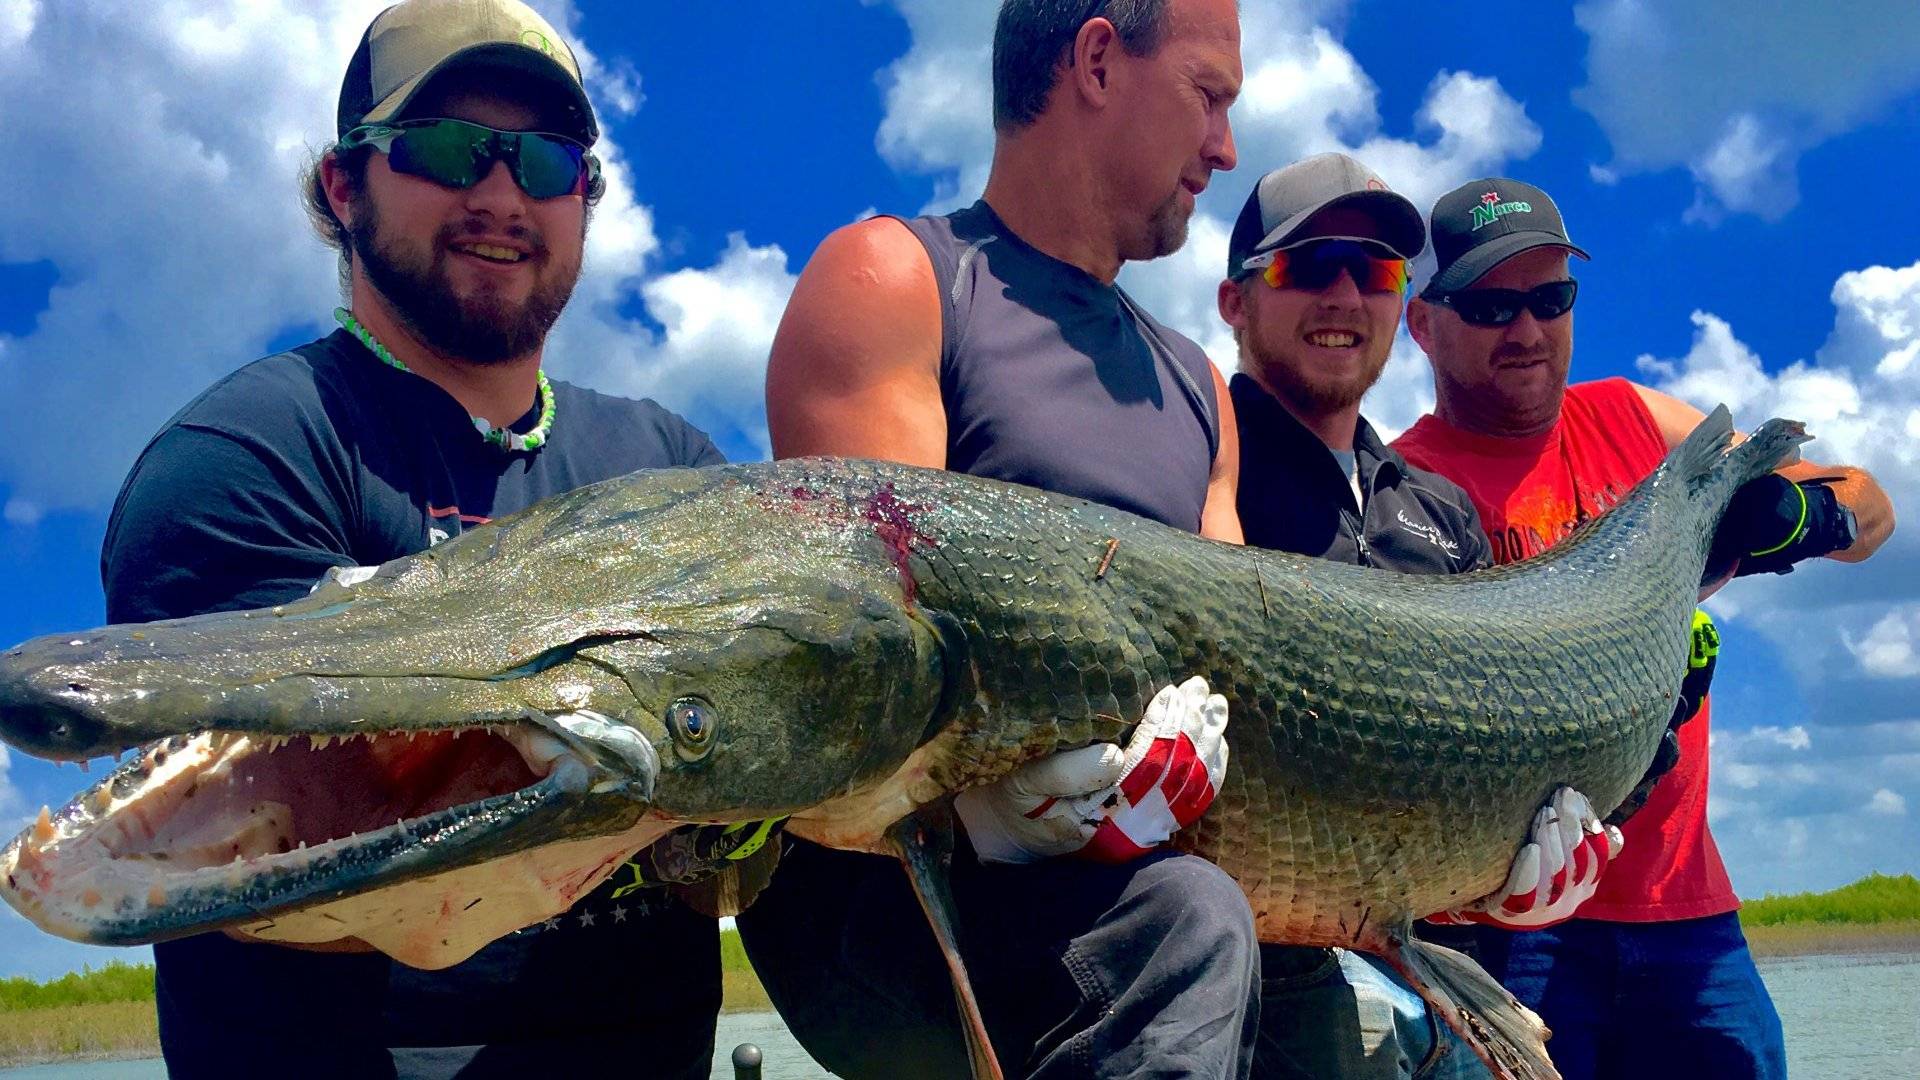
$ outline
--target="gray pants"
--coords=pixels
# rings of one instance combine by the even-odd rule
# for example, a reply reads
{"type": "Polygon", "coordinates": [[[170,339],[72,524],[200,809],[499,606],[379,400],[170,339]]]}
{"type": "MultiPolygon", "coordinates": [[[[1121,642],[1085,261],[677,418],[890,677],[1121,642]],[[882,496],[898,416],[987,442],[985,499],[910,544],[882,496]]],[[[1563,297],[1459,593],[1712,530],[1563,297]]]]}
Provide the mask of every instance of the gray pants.
{"type": "MultiPolygon", "coordinates": [[[[1225,872],[1196,857],[1161,851],[1121,867],[1058,859],[1030,866],[981,866],[964,847],[955,858],[954,883],[963,953],[997,1052],[1010,1077],[1247,1077],[1258,1019],[1259,955],[1245,898],[1225,872]]],[[[946,968],[900,865],[889,858],[835,851],[794,840],[768,888],[738,920],[745,947],[773,1002],[799,1041],[823,1066],[850,1079],[967,1077],[966,1058],[946,968]]]]}
{"type": "Polygon", "coordinates": [[[1267,945],[1262,947],[1262,1016],[1253,1074],[1254,1080],[1319,1080],[1336,1077],[1357,1080],[1486,1080],[1490,1073],[1472,1051],[1425,1007],[1423,1000],[1394,972],[1374,956],[1343,950],[1267,945]]]}

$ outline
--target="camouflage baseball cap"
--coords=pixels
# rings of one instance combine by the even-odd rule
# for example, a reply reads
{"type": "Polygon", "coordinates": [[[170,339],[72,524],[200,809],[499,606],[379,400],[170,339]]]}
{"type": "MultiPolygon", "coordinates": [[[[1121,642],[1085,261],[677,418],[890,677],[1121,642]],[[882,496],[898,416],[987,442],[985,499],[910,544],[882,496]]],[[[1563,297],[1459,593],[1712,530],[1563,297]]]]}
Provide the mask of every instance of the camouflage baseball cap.
{"type": "Polygon", "coordinates": [[[362,124],[404,119],[409,105],[436,76],[455,68],[487,67],[509,79],[500,86],[514,96],[531,93],[554,114],[543,126],[591,146],[599,132],[574,53],[551,25],[519,0],[406,0],[383,11],[369,25],[349,63],[340,94],[337,121],[340,136],[362,124]]]}

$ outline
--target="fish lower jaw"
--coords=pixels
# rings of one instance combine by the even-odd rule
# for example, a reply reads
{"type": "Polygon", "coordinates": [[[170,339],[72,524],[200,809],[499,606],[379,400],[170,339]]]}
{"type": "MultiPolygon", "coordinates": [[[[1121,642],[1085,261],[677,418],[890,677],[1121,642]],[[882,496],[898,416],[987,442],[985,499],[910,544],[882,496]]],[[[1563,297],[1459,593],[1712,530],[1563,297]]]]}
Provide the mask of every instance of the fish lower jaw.
{"type": "MultiPolygon", "coordinates": [[[[208,732],[158,742],[55,814],[47,810],[0,854],[0,895],[44,929],[77,940],[124,942],[159,939],[233,922],[236,914],[296,906],[308,896],[317,904],[354,891],[381,893],[383,869],[402,865],[417,876],[423,850],[444,852],[451,863],[462,849],[541,810],[586,796],[595,774],[585,758],[560,738],[528,722],[431,732],[288,736],[208,732]]],[[[381,926],[336,916],[305,925],[290,940],[313,942],[382,933],[381,926]]],[[[534,878],[552,883],[552,900],[539,902],[528,888],[514,904],[496,905],[504,917],[560,902],[569,875],[543,863],[534,878]]],[[[424,900],[415,888],[384,903],[388,923],[419,927],[426,918],[401,919],[402,899],[424,900]]],[[[458,942],[467,936],[456,928],[443,936],[458,942]]]]}
{"type": "Polygon", "coordinates": [[[491,942],[565,912],[629,858],[674,828],[674,823],[648,819],[621,833],[533,848],[471,866],[408,881],[235,927],[238,934],[268,943],[313,944],[356,938],[411,967],[434,971],[461,962],[491,942]]]}

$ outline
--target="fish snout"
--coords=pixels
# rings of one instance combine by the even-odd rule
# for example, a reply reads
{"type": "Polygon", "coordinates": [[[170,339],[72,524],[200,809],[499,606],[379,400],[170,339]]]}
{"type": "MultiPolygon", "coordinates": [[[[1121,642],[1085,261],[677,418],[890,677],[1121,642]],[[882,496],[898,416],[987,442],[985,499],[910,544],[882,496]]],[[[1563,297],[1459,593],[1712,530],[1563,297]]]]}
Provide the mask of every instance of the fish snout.
{"type": "Polygon", "coordinates": [[[35,652],[30,646],[20,646],[0,654],[0,740],[32,755],[53,759],[79,760],[124,748],[109,742],[112,729],[99,706],[102,695],[80,671],[64,665],[50,665],[36,661],[35,652]]]}

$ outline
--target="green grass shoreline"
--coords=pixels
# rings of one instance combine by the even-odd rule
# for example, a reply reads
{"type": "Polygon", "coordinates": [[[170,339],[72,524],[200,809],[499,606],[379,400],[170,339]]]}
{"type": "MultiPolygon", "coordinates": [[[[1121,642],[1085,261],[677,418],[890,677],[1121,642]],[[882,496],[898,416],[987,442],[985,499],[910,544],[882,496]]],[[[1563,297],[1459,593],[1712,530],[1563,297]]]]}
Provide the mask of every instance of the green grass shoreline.
{"type": "MultiPolygon", "coordinates": [[[[150,1057],[158,1054],[152,966],[115,963],[41,982],[23,978],[0,979],[0,1069],[48,1062],[150,1057]]],[[[1875,875],[1826,893],[1766,897],[1744,903],[1740,920],[1756,958],[1868,953],[1920,953],[1920,880],[1910,875],[1875,875]]],[[[723,1012],[759,1012],[771,1007],[764,990],[750,967],[736,931],[721,933],[723,1012]]]]}

